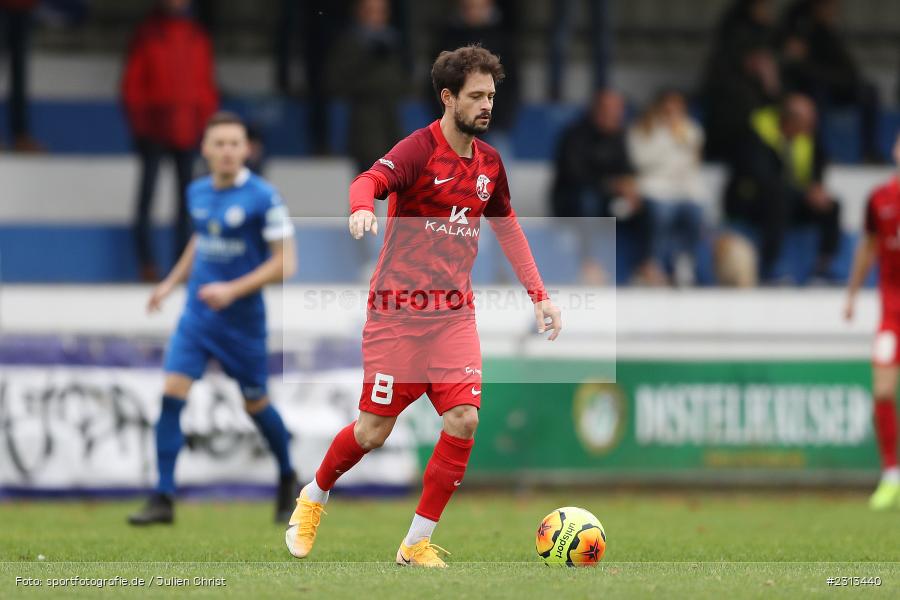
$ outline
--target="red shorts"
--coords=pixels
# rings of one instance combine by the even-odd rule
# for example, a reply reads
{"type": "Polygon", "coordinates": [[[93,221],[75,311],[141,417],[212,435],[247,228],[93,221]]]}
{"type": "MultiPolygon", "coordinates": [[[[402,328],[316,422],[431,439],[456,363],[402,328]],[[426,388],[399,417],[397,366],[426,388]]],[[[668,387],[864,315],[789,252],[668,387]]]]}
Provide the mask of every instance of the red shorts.
{"type": "Polygon", "coordinates": [[[362,342],[364,381],[359,407],[363,411],[383,416],[396,416],[425,393],[440,415],[458,405],[471,405],[480,408],[482,373],[480,342],[474,319],[458,320],[434,319],[434,322],[425,321],[370,319],[365,323],[362,342]]]}
{"type": "Polygon", "coordinates": [[[895,366],[900,364],[900,354],[898,354],[898,338],[900,338],[900,320],[894,319],[884,319],[880,324],[873,343],[872,363],[876,366],[895,366]]]}

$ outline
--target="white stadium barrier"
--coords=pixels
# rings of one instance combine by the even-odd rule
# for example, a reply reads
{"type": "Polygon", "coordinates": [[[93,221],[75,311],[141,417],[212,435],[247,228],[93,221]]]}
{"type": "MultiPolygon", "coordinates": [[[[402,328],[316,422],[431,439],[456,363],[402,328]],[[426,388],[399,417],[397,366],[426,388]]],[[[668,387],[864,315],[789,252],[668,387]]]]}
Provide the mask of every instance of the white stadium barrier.
{"type": "MultiPolygon", "coordinates": [[[[572,436],[559,460],[578,459],[581,470],[530,471],[526,460],[508,458],[518,466],[504,474],[485,469],[472,476],[474,482],[523,481],[701,481],[725,483],[785,481],[838,484],[869,482],[870,405],[864,369],[878,315],[875,292],[863,292],[854,323],[842,321],[842,290],[667,290],[563,288],[555,296],[563,306],[564,334],[553,344],[536,334],[528,307],[483,306],[478,313],[486,369],[507,362],[536,369],[545,364],[564,373],[546,380],[565,392],[522,403],[501,385],[492,389],[491,405],[514,407],[522,422],[491,416],[492,428],[484,431],[487,455],[505,451],[498,444],[542,444],[547,440],[508,437],[543,400],[559,404],[562,429],[569,413],[583,433],[572,436]],[[760,454],[753,445],[723,451],[710,449],[703,467],[676,473],[657,467],[644,471],[616,470],[618,458],[603,458],[620,439],[633,435],[637,449],[617,448],[613,457],[668,448],[684,431],[699,436],[693,443],[713,444],[721,435],[724,422],[742,437],[756,431],[763,446],[794,461],[799,446],[809,455],[809,469],[788,461],[781,470],[736,467],[760,454]],[[588,371],[611,360],[627,371],[619,379],[591,380],[567,370],[573,363],[588,371]],[[743,412],[786,394],[784,405],[749,429],[743,412]],[[818,446],[851,449],[845,468],[823,468],[818,446]],[[565,304],[596,293],[603,311],[589,312],[565,304]],[[852,365],[856,375],[829,379],[830,364],[852,365]],[[795,375],[777,375],[780,365],[802,365],[795,375]]],[[[158,414],[162,375],[155,363],[118,366],[118,349],[158,348],[174,326],[184,300],[183,291],[170,298],[161,314],[149,317],[143,313],[149,286],[28,286],[0,287],[0,329],[4,333],[6,356],[0,363],[0,496],[5,491],[84,493],[137,490],[155,481],[152,424],[158,414]],[[16,352],[15,340],[31,340],[48,337],[63,350],[108,348],[87,354],[107,357],[96,364],[69,359],[33,364],[24,359],[29,342],[16,352]]],[[[178,484],[206,489],[230,485],[259,488],[274,481],[275,465],[242,409],[237,386],[213,369],[194,389],[182,424],[191,442],[178,464],[178,484]]],[[[355,416],[362,374],[358,365],[272,376],[271,394],[294,438],[290,450],[302,475],[309,477],[335,432],[355,416]]],[[[341,484],[356,487],[402,488],[417,484],[422,457],[427,455],[441,423],[428,402],[418,402],[404,413],[386,448],[368,457],[341,484]]],[[[359,307],[349,304],[318,312],[303,309],[307,293],[329,288],[294,286],[267,291],[272,352],[289,351],[294,340],[358,339],[364,316],[359,307]]]]}

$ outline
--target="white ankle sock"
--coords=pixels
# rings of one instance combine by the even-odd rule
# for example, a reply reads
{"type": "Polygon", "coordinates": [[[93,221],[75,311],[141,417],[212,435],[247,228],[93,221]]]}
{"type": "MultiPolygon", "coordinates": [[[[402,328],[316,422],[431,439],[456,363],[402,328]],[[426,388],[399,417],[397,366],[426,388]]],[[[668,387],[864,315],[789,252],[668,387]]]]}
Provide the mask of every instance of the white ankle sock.
{"type": "Polygon", "coordinates": [[[895,466],[882,471],[881,481],[885,482],[894,483],[900,483],[900,467],[895,466]]]}
{"type": "Polygon", "coordinates": [[[415,513],[408,533],[404,541],[404,545],[411,546],[425,538],[431,538],[438,522],[423,517],[415,513]]]}
{"type": "Polygon", "coordinates": [[[323,490],[319,487],[315,478],[303,489],[307,497],[310,501],[323,504],[327,503],[329,496],[329,491],[323,490]]]}

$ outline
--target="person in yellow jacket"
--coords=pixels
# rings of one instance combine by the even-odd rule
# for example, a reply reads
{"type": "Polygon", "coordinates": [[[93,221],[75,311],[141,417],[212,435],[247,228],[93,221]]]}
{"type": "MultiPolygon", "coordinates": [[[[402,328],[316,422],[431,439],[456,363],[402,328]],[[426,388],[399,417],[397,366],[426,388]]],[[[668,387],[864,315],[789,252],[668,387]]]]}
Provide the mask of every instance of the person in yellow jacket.
{"type": "Polygon", "coordinates": [[[760,268],[762,281],[771,280],[775,275],[773,267],[781,252],[784,235],[789,227],[802,224],[813,224],[819,229],[819,246],[813,269],[813,276],[829,278],[829,267],[840,240],[840,204],[824,189],[823,180],[827,159],[817,136],[817,119],[815,106],[809,98],[800,94],[791,94],[778,106],[763,107],[750,114],[750,133],[745,139],[739,140],[725,197],[725,215],[730,222],[740,222],[757,228],[760,240],[760,268]]]}

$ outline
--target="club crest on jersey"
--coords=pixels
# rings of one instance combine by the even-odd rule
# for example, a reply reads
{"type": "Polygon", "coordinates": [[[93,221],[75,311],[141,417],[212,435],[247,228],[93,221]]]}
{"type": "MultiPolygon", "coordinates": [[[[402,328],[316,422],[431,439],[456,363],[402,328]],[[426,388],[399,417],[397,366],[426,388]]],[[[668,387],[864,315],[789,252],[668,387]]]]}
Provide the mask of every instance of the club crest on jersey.
{"type": "Polygon", "coordinates": [[[490,193],[488,189],[488,185],[491,180],[484,174],[479,174],[476,183],[476,194],[481,201],[487,201],[490,197],[490,193]]]}
{"type": "Polygon", "coordinates": [[[242,207],[238,206],[232,206],[225,212],[224,219],[227,225],[232,228],[237,228],[245,221],[245,213],[242,207]]]}

